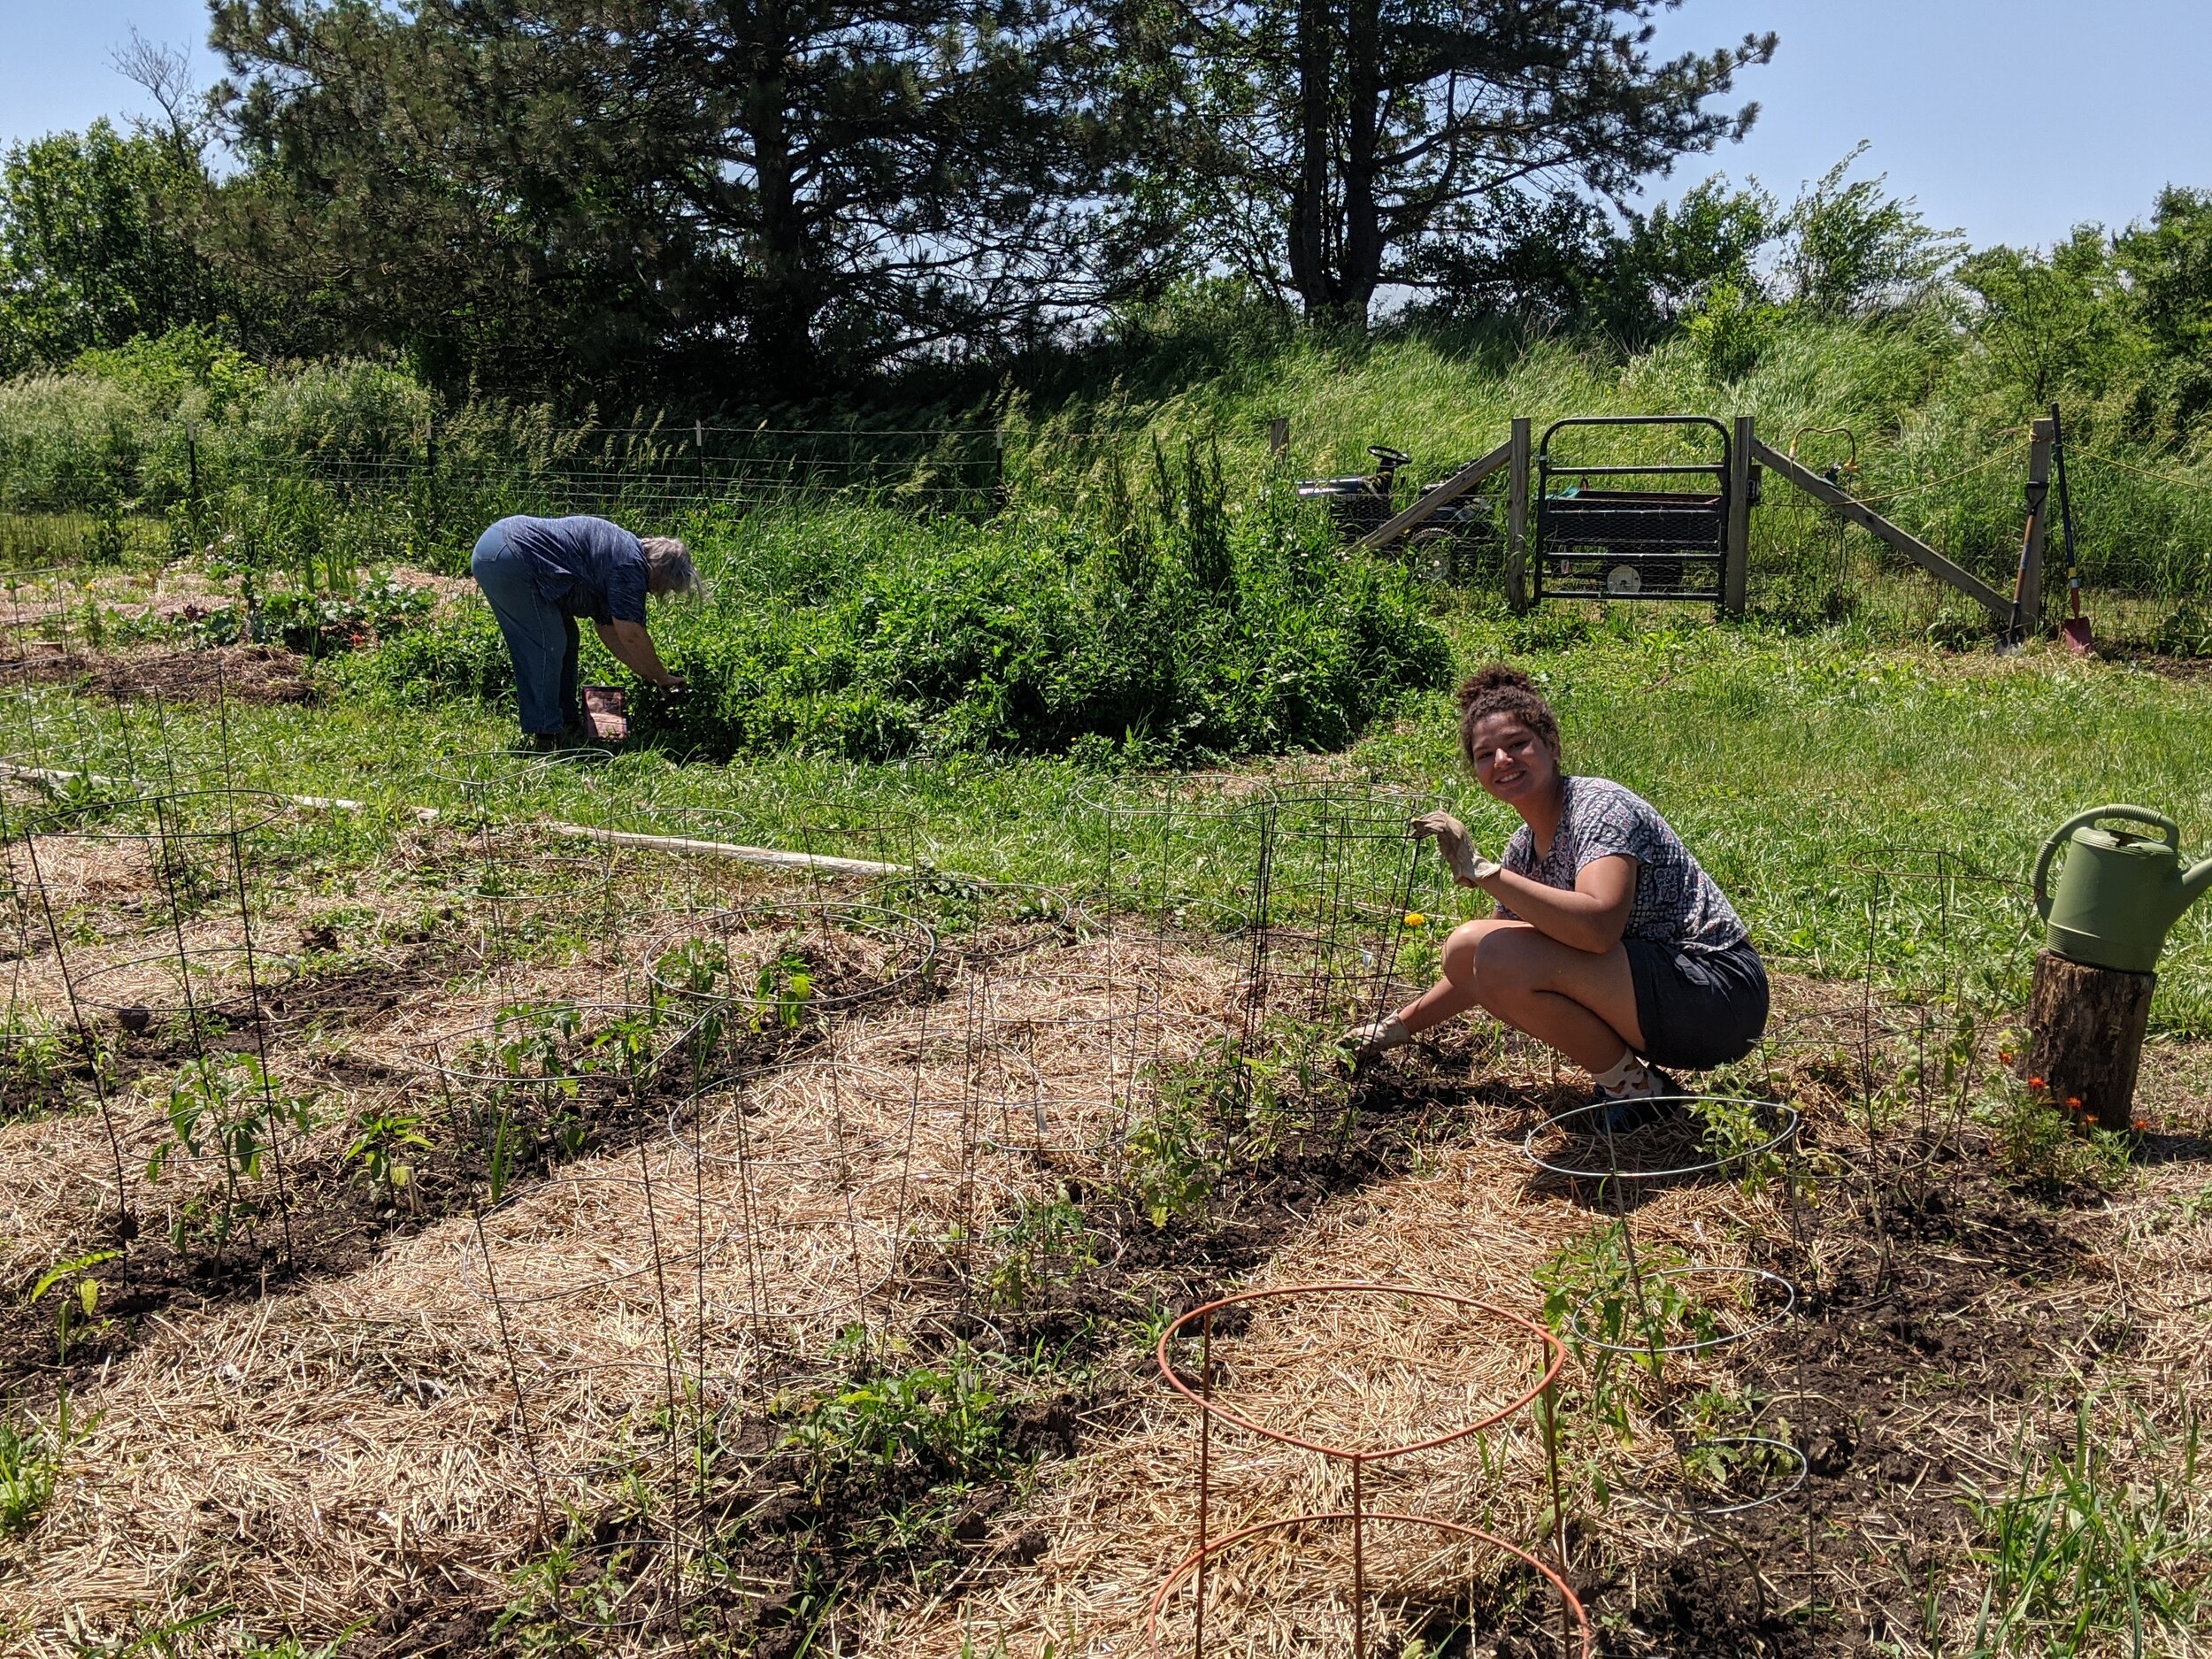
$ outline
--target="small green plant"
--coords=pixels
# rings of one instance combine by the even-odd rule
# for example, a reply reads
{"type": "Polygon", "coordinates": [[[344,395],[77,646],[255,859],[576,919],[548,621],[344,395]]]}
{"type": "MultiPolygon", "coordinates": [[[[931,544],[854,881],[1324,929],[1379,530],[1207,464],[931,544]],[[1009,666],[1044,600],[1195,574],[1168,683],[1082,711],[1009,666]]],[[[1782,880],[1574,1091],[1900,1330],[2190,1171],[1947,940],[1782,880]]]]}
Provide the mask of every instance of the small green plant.
{"type": "Polygon", "coordinates": [[[511,1110],[504,1104],[499,1108],[488,1150],[488,1179],[489,1200],[494,1205],[500,1202],[513,1172],[523,1134],[514,1123],[511,1110]]]}
{"type": "Polygon", "coordinates": [[[58,1364],[65,1369],[73,1329],[95,1318],[101,1294],[101,1286],[90,1270],[121,1257],[120,1249],[105,1249],[87,1253],[53,1264],[36,1282],[28,1299],[35,1306],[50,1293],[57,1293],[54,1304],[58,1364]]]}
{"type": "Polygon", "coordinates": [[[1722,1162],[1723,1171],[1753,1195],[1762,1192],[1785,1171],[1785,1161],[1778,1152],[1760,1149],[1774,1138],[1774,1125],[1767,1121],[1755,1101],[1707,1097],[1699,1100],[1694,1110],[1701,1125],[1703,1148],[1708,1156],[1722,1162]]]}
{"type": "Polygon", "coordinates": [[[1123,1146],[1132,1200],[1156,1230],[1204,1208],[1223,1172],[1208,1146],[1204,1125],[1189,1104],[1164,1096],[1131,1130],[1123,1146]]]}
{"type": "Polygon", "coordinates": [[[535,1083],[550,1081],[569,1095],[576,1094],[576,1080],[567,1057],[583,1022],[580,1011],[572,1003],[559,1002],[541,1005],[518,1003],[503,1006],[495,1016],[488,1048],[492,1066],[501,1077],[535,1083]]]}
{"type": "Polygon", "coordinates": [[[1547,1323],[1565,1340],[1588,1375],[1595,1416],[1625,1436],[1631,1426],[1630,1401],[1615,1377],[1616,1362],[1624,1359],[1648,1371],[1657,1371],[1659,1350],[1710,1340],[1720,1333],[1714,1310],[1688,1294],[1678,1273],[1688,1262],[1679,1252],[1647,1247],[1631,1259],[1624,1223],[1614,1222],[1560,1249],[1537,1273],[1547,1323]]]}
{"type": "Polygon", "coordinates": [[[2011,1180],[2033,1190],[2051,1194],[2079,1189],[2111,1192],[2126,1181],[2132,1151],[2127,1136],[2103,1129],[2082,1118],[2078,1105],[2055,1099],[2039,1078],[2021,1081],[2001,1074],[1993,1079],[1980,1100],[1978,1115],[1990,1131],[1997,1164],[2011,1180]]]}
{"type": "Polygon", "coordinates": [[[796,1029],[814,994],[814,980],[811,968],[794,940],[787,940],[780,946],[775,955],[759,968],[755,978],[753,1025],[756,1031],[796,1029]]]}
{"type": "Polygon", "coordinates": [[[788,1431],[783,1447],[805,1459],[818,1502],[837,1481],[857,1475],[887,1476],[902,1469],[912,1469],[933,1483],[947,1480],[974,1481],[990,1478],[1008,1455],[1004,1425],[1005,1405],[972,1354],[963,1348],[939,1366],[924,1366],[866,1380],[812,1405],[788,1431]]]}
{"type": "Polygon", "coordinates": [[[985,1285],[989,1302],[995,1308],[1017,1310],[1027,1305],[1040,1294],[1071,1282],[1098,1263],[1097,1237],[1087,1225],[1081,1210],[1071,1202],[1025,1206],[1013,1221],[994,1229],[988,1237],[989,1256],[985,1285]]]}
{"type": "Polygon", "coordinates": [[[12,1415],[0,1418],[0,1533],[18,1537],[27,1534],[50,1503],[58,1478],[60,1456],[76,1433],[71,1423],[68,1394],[65,1388],[60,1396],[58,1422],[52,1428],[39,1423],[19,1424],[12,1415]]]}
{"type": "Polygon", "coordinates": [[[394,1202],[410,1187],[413,1175],[410,1149],[429,1150],[434,1143],[423,1131],[426,1121],[421,1114],[398,1110],[385,1110],[362,1121],[345,1155],[346,1161],[360,1164],[367,1179],[394,1202]]]}
{"type": "Polygon", "coordinates": [[[23,1102],[15,1111],[34,1111],[60,1103],[64,1079],[68,1067],[68,1050],[60,1033],[44,1026],[25,1024],[0,1033],[0,1082],[12,1086],[7,1091],[23,1102]]]}
{"type": "Polygon", "coordinates": [[[583,1652],[575,1637],[576,1625],[612,1625],[635,1614],[636,1586],[661,1548],[651,1541],[618,1540],[595,1543],[581,1520],[572,1519],[562,1541],[514,1571],[510,1579],[509,1601],[491,1626],[495,1640],[505,1637],[526,1654],[583,1652]]]}
{"type": "Polygon", "coordinates": [[[278,1088],[257,1058],[244,1055],[219,1062],[204,1057],[185,1067],[171,1080],[167,1114],[171,1133],[150,1155],[145,1170],[150,1181],[157,1183],[176,1157],[213,1156],[219,1161],[226,1184],[223,1202],[214,1209],[210,1229],[218,1248],[226,1243],[236,1221],[257,1214],[256,1206],[242,1196],[242,1184],[258,1179],[264,1161],[287,1125],[303,1135],[314,1127],[313,1096],[291,1095],[278,1088]]]}

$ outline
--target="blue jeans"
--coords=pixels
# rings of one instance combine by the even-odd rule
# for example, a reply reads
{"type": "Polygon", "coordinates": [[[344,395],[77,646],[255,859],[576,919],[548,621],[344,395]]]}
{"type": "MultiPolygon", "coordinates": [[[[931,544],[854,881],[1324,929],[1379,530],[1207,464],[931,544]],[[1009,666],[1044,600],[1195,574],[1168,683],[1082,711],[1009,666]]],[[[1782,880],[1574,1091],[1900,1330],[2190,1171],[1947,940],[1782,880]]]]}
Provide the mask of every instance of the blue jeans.
{"type": "Polygon", "coordinates": [[[491,605],[512,660],[520,725],[526,733],[556,735],[581,721],[578,681],[580,636],[578,622],[543,598],[535,586],[527,558],[508,547],[496,524],[481,535],[472,556],[472,572],[491,605]]]}

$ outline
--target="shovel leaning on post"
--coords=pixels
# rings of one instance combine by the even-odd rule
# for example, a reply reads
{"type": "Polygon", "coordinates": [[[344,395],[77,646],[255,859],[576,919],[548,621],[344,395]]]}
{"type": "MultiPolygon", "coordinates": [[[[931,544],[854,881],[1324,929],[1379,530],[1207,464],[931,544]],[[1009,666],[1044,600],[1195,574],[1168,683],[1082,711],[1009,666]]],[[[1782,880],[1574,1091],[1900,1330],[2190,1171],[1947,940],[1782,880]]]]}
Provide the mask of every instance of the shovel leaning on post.
{"type": "Polygon", "coordinates": [[[2090,655],[2093,645],[2090,620],[2081,614],[2079,575],[2064,445],[2058,403],[2050,406],[2053,428],[2053,457],[2059,494],[2062,537],[2067,563],[2069,615],[2061,624],[2061,635],[2070,651],[2077,655],[2090,655]]]}

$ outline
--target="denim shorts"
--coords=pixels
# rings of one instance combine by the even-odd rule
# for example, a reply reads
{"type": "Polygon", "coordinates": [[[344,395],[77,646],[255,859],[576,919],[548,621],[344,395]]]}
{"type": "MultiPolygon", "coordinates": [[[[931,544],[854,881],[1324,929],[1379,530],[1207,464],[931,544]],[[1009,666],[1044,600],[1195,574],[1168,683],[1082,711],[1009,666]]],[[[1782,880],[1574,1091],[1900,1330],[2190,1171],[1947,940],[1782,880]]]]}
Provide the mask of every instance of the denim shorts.
{"type": "Polygon", "coordinates": [[[1645,1058],[1662,1067],[1700,1071],[1740,1059],[1750,1051],[1763,1033],[1770,1010],[1770,987],[1762,960],[1747,939],[1719,951],[1688,952],[1673,944],[1630,938],[1622,941],[1630,964],[1645,1058]]]}

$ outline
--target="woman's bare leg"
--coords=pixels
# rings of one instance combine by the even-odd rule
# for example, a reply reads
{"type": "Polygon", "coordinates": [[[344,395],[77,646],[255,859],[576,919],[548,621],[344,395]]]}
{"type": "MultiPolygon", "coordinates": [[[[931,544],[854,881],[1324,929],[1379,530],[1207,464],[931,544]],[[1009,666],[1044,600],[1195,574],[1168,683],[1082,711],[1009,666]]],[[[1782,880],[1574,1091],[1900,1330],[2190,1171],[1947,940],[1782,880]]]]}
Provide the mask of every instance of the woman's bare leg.
{"type": "Polygon", "coordinates": [[[1610,1071],[1630,1049],[1641,1053],[1645,1042],[1637,1012],[1633,980],[1624,949],[1617,944],[1604,953],[1586,952],[1563,944],[1525,925],[1492,930],[1480,942],[1477,952],[1476,981],[1482,1004],[1501,1019],[1554,1048],[1595,1075],[1610,1071]]]}
{"type": "Polygon", "coordinates": [[[1397,1018],[1415,1034],[1480,1006],[1505,1023],[1555,1048],[1594,1075],[1611,1071],[1632,1048],[1640,1052],[1643,1041],[1626,955],[1620,946],[1596,955],[1562,944],[1524,922],[1484,920],[1465,923],[1448,937],[1443,956],[1444,979],[1400,1010],[1397,1018]]]}
{"type": "Polygon", "coordinates": [[[1442,955],[1443,979],[1397,1012],[1397,1016],[1410,1034],[1419,1033],[1472,1010],[1481,1003],[1477,986],[1477,961],[1481,941],[1491,930],[1524,925],[1489,920],[1476,920],[1461,925],[1448,937],[1442,955]]]}

